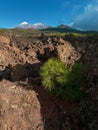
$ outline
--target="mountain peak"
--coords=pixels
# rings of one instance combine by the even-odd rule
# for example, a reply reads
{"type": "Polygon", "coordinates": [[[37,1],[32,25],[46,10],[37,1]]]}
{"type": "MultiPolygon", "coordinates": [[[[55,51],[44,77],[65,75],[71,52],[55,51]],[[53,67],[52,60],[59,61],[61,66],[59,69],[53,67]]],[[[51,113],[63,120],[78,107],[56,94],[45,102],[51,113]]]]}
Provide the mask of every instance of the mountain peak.
{"type": "Polygon", "coordinates": [[[27,25],[28,23],[24,21],[25,22],[20,23],[20,25],[27,25]]]}
{"type": "Polygon", "coordinates": [[[70,28],[70,27],[64,24],[62,24],[57,27],[58,28],[70,28]]]}

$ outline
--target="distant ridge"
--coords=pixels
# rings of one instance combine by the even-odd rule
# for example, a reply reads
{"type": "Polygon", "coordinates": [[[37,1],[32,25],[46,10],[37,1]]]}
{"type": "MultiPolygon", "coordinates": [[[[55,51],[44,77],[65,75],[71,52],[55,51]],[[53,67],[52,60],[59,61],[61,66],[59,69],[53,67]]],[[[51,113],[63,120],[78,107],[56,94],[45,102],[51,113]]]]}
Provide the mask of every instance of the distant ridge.
{"type": "Polygon", "coordinates": [[[62,24],[56,27],[49,27],[45,29],[43,29],[44,31],[53,32],[63,32],[61,33],[67,32],[71,32],[78,33],[82,32],[82,31],[72,28],[69,26],[62,24]]]}
{"type": "Polygon", "coordinates": [[[70,26],[63,24],[61,24],[55,27],[50,26],[39,22],[38,23],[30,24],[27,22],[25,21],[23,22],[18,25],[14,27],[9,29],[5,28],[1,28],[0,30],[2,31],[6,30],[10,31],[11,30],[16,31],[16,29],[18,33],[19,29],[22,33],[22,30],[27,29],[28,32],[32,32],[33,30],[33,33],[36,29],[37,33],[39,30],[39,32],[50,33],[58,33],[56,32],[63,33],[76,33],[87,34],[91,34],[89,33],[94,34],[98,34],[98,31],[91,31],[93,30],[89,31],[85,31],[73,28],[70,26]]]}
{"type": "Polygon", "coordinates": [[[34,29],[38,30],[41,29],[45,29],[49,27],[49,26],[42,23],[29,24],[28,22],[23,22],[21,23],[17,26],[13,28],[17,28],[28,29],[34,29]]]}

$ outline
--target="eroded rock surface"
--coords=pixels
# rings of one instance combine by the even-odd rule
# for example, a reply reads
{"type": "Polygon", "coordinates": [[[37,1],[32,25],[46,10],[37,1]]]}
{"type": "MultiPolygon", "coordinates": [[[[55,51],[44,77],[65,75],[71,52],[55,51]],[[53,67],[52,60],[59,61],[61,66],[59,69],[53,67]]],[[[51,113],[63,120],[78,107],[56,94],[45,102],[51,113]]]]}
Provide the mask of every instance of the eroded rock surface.
{"type": "Polygon", "coordinates": [[[0,35],[0,130],[74,130],[97,130],[98,126],[98,110],[97,112],[98,104],[98,38],[92,39],[76,39],[71,36],[64,39],[55,37],[49,37],[47,36],[35,38],[31,36],[32,37],[18,36],[14,36],[0,35]],[[71,103],[67,103],[66,101],[62,101],[57,97],[50,98],[49,96],[47,99],[47,94],[45,90],[41,89],[41,84],[39,74],[40,67],[44,64],[43,63],[52,57],[58,57],[67,64],[71,65],[78,61],[84,65],[84,81],[83,86],[84,87],[90,98],[80,104],[75,102],[71,103]]]}

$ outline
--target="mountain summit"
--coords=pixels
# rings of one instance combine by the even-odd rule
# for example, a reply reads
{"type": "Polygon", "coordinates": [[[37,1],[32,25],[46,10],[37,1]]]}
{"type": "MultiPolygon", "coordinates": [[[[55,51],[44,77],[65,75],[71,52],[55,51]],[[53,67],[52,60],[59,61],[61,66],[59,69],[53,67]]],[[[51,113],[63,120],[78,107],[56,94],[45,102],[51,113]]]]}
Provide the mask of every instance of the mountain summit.
{"type": "Polygon", "coordinates": [[[57,26],[57,28],[62,29],[66,28],[67,29],[72,28],[64,24],[60,24],[62,25],[57,26]]]}
{"type": "Polygon", "coordinates": [[[30,28],[33,26],[31,25],[30,24],[26,22],[23,22],[19,24],[16,28],[21,28],[25,29],[30,28]]]}
{"type": "Polygon", "coordinates": [[[59,32],[63,33],[70,32],[78,33],[82,31],[72,28],[71,27],[64,24],[62,24],[56,27],[49,27],[45,29],[43,29],[44,31],[51,32],[59,32]]]}
{"type": "Polygon", "coordinates": [[[49,26],[42,23],[29,24],[28,22],[23,22],[21,23],[17,26],[14,28],[18,28],[29,29],[45,29],[49,27],[49,26]]]}
{"type": "Polygon", "coordinates": [[[29,23],[25,22],[23,22],[19,25],[27,25],[29,23]]]}

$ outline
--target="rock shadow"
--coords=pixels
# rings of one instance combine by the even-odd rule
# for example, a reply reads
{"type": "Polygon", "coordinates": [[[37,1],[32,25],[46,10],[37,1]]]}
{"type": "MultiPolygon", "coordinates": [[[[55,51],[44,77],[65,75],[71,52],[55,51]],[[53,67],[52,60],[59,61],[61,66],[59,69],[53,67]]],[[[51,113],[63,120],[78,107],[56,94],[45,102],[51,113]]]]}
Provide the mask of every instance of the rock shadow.
{"type": "Polygon", "coordinates": [[[0,81],[4,79],[8,80],[13,82],[22,80],[23,79],[31,77],[34,78],[39,77],[39,72],[40,68],[42,65],[42,63],[40,62],[38,63],[36,63],[32,64],[28,63],[21,65],[23,64],[17,64],[14,66],[13,66],[9,64],[10,65],[6,66],[4,70],[0,71],[0,81]]]}
{"type": "Polygon", "coordinates": [[[39,73],[40,68],[42,65],[42,63],[37,63],[31,64],[27,63],[23,65],[18,64],[14,66],[9,65],[4,69],[6,70],[0,71],[0,80],[6,79],[12,82],[16,82],[19,86],[23,87],[23,89],[30,90],[32,90],[36,92],[37,97],[40,104],[40,112],[43,120],[43,124],[41,125],[37,124],[39,125],[33,130],[38,130],[39,128],[43,130],[66,130],[72,128],[74,128],[75,130],[79,130],[77,127],[79,126],[77,125],[78,121],[76,122],[75,123],[75,118],[77,121],[77,117],[78,118],[76,113],[78,110],[78,104],[75,102],[68,102],[63,100],[58,96],[56,95],[52,96],[48,93],[47,92],[44,88],[41,83],[41,81],[39,73]],[[44,127],[43,129],[43,125],[44,123],[44,127]]]}
{"type": "Polygon", "coordinates": [[[49,58],[53,57],[57,57],[58,55],[57,47],[56,49],[55,47],[52,51],[50,48],[51,47],[47,47],[46,49],[45,47],[42,53],[38,50],[37,53],[37,57],[40,62],[46,62],[49,58]]]}

